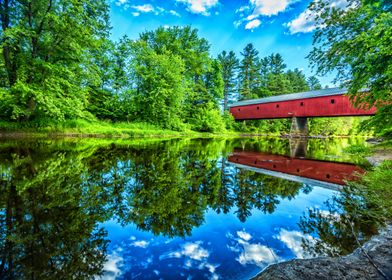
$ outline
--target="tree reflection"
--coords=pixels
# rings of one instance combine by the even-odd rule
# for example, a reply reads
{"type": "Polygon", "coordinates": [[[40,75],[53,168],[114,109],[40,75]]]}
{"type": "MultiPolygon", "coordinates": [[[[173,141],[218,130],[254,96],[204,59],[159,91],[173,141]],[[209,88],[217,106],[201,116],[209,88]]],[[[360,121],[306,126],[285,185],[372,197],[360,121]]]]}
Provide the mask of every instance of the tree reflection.
{"type": "MultiPolygon", "coordinates": [[[[0,278],[30,278],[34,279],[71,278],[90,278],[101,273],[106,257],[106,234],[101,223],[116,218],[122,225],[135,224],[139,229],[170,237],[190,235],[193,228],[203,224],[206,211],[212,209],[218,213],[228,213],[232,210],[243,223],[255,208],[269,214],[274,212],[282,199],[292,199],[302,191],[310,191],[308,186],[238,168],[227,161],[227,155],[236,148],[265,149],[285,154],[289,148],[288,141],[271,140],[263,142],[259,140],[235,139],[195,140],[184,139],[153,142],[136,141],[114,144],[90,140],[86,142],[65,141],[0,144],[0,228],[0,278]]],[[[303,229],[308,232],[318,232],[327,239],[332,236],[322,215],[312,212],[302,223],[303,229]],[[322,225],[318,229],[313,219],[322,225]]]]}
{"type": "Polygon", "coordinates": [[[348,254],[358,247],[358,242],[362,244],[368,240],[376,233],[379,227],[383,222],[383,216],[378,206],[367,200],[367,196],[361,189],[353,185],[349,185],[331,199],[325,202],[328,210],[308,209],[306,214],[300,219],[299,226],[304,233],[311,234],[319,237],[315,241],[303,240],[303,247],[310,255],[318,255],[339,256],[348,254]]]}
{"type": "Polygon", "coordinates": [[[95,198],[93,189],[87,190],[80,187],[83,179],[81,175],[84,171],[83,154],[55,151],[49,155],[40,149],[20,148],[2,150],[1,155],[2,163],[1,168],[0,228],[1,226],[0,249],[1,253],[0,274],[0,279],[53,279],[66,277],[80,279],[89,278],[101,272],[105,258],[104,252],[106,247],[105,232],[96,225],[101,219],[100,207],[95,198]]]}

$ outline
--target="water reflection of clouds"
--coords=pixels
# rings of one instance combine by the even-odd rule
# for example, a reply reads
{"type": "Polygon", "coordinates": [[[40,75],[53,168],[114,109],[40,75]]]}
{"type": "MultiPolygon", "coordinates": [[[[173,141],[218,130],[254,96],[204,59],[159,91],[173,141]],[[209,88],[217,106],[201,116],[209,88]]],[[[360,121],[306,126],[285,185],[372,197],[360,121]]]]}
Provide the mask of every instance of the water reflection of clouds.
{"type": "Polygon", "coordinates": [[[236,237],[230,233],[227,234],[226,237],[232,240],[233,246],[228,245],[228,248],[232,251],[239,254],[236,259],[239,263],[243,265],[252,264],[256,265],[260,267],[264,267],[270,264],[278,261],[278,257],[271,247],[266,246],[259,243],[251,243],[250,240],[253,239],[252,235],[244,230],[236,232],[237,236],[236,237]]]}
{"type": "Polygon", "coordinates": [[[131,242],[131,246],[143,248],[147,248],[150,243],[150,242],[143,240],[139,240],[141,241],[136,241],[132,243],[131,242]]]}
{"type": "Polygon", "coordinates": [[[184,264],[183,269],[189,269],[194,268],[192,269],[207,270],[211,274],[209,279],[220,279],[219,275],[216,272],[216,268],[220,265],[215,265],[208,262],[208,259],[210,255],[210,252],[202,246],[203,242],[201,241],[194,242],[188,242],[182,245],[180,250],[175,251],[163,254],[160,256],[160,260],[171,258],[184,258],[184,264]]]}
{"type": "Polygon", "coordinates": [[[303,240],[304,239],[306,239],[311,242],[314,242],[315,240],[312,236],[303,234],[302,232],[296,231],[295,230],[291,231],[281,228],[279,234],[275,237],[279,240],[285,244],[292,252],[295,256],[297,258],[304,258],[311,257],[304,250],[302,246],[303,240]]]}
{"type": "Polygon", "coordinates": [[[103,280],[112,280],[116,279],[121,276],[122,272],[122,268],[124,264],[124,259],[115,251],[113,251],[107,258],[107,260],[104,265],[103,270],[103,274],[100,278],[99,276],[98,279],[103,280]]]}

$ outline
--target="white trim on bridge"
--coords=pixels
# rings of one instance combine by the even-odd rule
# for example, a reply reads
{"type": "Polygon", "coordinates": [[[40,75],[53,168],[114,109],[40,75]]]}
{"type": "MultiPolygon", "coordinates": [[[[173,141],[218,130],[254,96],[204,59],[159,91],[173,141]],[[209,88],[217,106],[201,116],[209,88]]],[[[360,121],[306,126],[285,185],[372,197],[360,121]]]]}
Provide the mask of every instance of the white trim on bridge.
{"type": "Polygon", "coordinates": [[[317,187],[320,187],[328,189],[335,191],[341,191],[343,187],[342,185],[311,179],[302,177],[288,174],[281,172],[273,171],[261,168],[251,167],[249,166],[236,163],[230,163],[239,168],[240,168],[271,176],[287,180],[305,184],[317,187]]]}

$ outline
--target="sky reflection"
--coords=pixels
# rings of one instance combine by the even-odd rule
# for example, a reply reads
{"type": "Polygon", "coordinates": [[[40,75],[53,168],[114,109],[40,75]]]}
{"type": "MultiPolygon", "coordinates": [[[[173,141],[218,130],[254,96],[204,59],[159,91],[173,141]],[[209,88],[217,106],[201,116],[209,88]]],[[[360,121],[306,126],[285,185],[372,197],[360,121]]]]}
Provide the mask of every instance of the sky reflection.
{"type": "Polygon", "coordinates": [[[318,237],[302,234],[298,226],[299,219],[308,207],[323,210],[322,204],[336,192],[318,187],[313,187],[310,193],[302,192],[292,200],[282,199],[273,214],[266,214],[259,210],[253,210],[249,218],[243,223],[238,220],[234,208],[227,214],[218,214],[212,210],[207,211],[204,224],[197,228],[193,229],[191,236],[183,238],[169,238],[162,236],[155,236],[150,233],[138,230],[135,226],[120,227],[114,220],[103,224],[108,231],[108,237],[111,241],[109,248],[109,256],[105,266],[105,275],[100,279],[248,279],[270,264],[296,258],[305,258],[309,256],[301,246],[303,238],[311,241],[318,237]]]}

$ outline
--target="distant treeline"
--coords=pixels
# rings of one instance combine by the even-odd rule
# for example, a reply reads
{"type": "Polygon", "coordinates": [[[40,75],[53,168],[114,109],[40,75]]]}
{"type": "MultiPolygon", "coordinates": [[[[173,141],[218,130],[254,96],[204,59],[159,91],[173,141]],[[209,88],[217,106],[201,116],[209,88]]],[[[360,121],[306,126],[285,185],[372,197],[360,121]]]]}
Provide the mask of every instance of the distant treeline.
{"type": "MultiPolygon", "coordinates": [[[[254,98],[322,88],[316,77],[307,77],[298,69],[288,70],[281,55],[277,53],[263,58],[259,57],[258,52],[252,44],[248,44],[238,58],[234,52],[223,51],[216,59],[210,55],[210,46],[207,40],[199,37],[197,30],[189,26],[164,28],[142,33],[136,41],[125,36],[116,42],[109,39],[110,31],[109,5],[103,0],[91,0],[75,1],[59,0],[55,1],[1,1],[0,6],[1,21],[0,98],[0,118],[7,121],[32,122],[42,119],[61,121],[77,118],[149,123],[165,129],[180,130],[191,129],[196,131],[217,132],[227,129],[258,130],[261,124],[247,123],[235,124],[231,116],[227,113],[228,105],[235,100],[254,98]]],[[[262,129],[287,130],[287,121],[263,122],[262,129]]]]}

